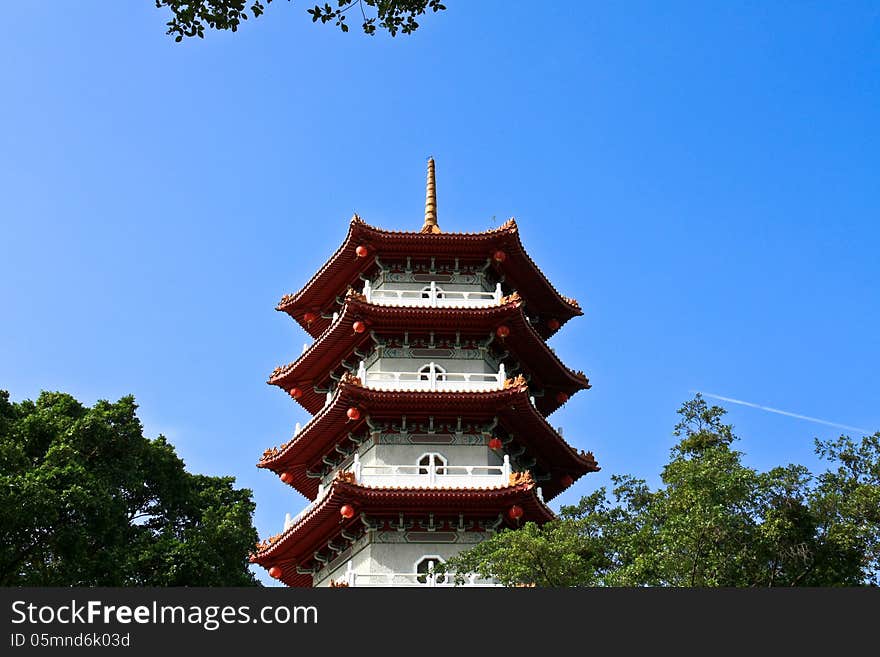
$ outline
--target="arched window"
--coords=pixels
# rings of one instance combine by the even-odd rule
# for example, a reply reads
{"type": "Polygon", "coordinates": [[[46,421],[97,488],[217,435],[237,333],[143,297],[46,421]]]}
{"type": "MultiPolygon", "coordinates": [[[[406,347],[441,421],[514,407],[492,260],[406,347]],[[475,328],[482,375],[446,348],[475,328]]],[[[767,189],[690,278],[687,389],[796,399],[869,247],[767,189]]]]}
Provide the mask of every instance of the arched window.
{"type": "MultiPolygon", "coordinates": [[[[431,573],[439,563],[443,563],[445,561],[437,555],[426,555],[416,562],[415,571],[420,575],[415,579],[422,584],[427,584],[429,573],[431,573]]],[[[445,574],[434,577],[437,584],[445,584],[447,581],[447,576],[445,574]]]]}
{"type": "Polygon", "coordinates": [[[448,463],[446,458],[440,454],[431,452],[433,453],[427,453],[421,456],[418,461],[419,470],[418,471],[420,475],[427,475],[432,473],[438,475],[446,474],[446,467],[448,463]]]}
{"type": "Polygon", "coordinates": [[[431,372],[432,366],[434,375],[436,381],[446,381],[446,369],[439,365],[430,363],[425,365],[418,370],[419,380],[424,381],[431,381],[431,372]]]}
{"type": "MultiPolygon", "coordinates": [[[[430,299],[431,295],[431,286],[426,286],[422,288],[421,295],[423,299],[430,299]]],[[[435,285],[434,289],[435,289],[436,298],[440,299],[444,298],[445,294],[442,288],[435,285]]]]}

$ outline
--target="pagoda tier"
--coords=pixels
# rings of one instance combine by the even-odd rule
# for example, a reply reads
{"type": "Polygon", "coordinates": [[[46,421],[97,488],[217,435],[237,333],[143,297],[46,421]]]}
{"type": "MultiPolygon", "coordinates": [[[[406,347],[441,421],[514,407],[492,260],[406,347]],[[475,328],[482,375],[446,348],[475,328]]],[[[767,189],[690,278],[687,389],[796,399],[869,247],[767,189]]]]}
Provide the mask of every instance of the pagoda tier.
{"type": "Polygon", "coordinates": [[[351,482],[351,473],[340,472],[318,502],[309,508],[280,534],[262,542],[250,560],[268,569],[276,567],[282,571],[278,576],[287,586],[307,587],[312,585],[314,573],[323,568],[331,570],[353,552],[352,547],[370,540],[369,534],[393,533],[422,534],[434,542],[447,537],[456,538],[465,532],[477,532],[484,535],[503,527],[515,527],[527,521],[545,522],[553,517],[553,513],[537,496],[535,482],[526,474],[512,475],[507,485],[477,489],[423,488],[385,488],[364,486],[351,482]],[[343,505],[348,505],[353,513],[349,519],[341,515],[343,505]],[[519,517],[514,519],[510,510],[517,506],[519,517]]]}
{"type": "Polygon", "coordinates": [[[511,219],[498,228],[480,233],[437,233],[389,231],[369,226],[355,214],[351,221],[348,233],[342,245],[299,292],[283,297],[276,309],[290,314],[312,337],[317,337],[327,329],[348,288],[355,281],[367,278],[378,270],[377,260],[426,260],[451,266],[455,263],[482,268],[491,268],[496,279],[503,282],[510,291],[517,290],[541,320],[537,330],[543,338],[549,337],[571,318],[583,314],[576,301],[560,295],[526,252],[520,240],[516,222],[511,219]]]}
{"type": "Polygon", "coordinates": [[[292,439],[280,447],[267,450],[257,465],[289,478],[288,483],[312,501],[318,496],[320,481],[327,473],[346,462],[373,433],[383,431],[418,436],[423,443],[433,441],[442,446],[444,438],[466,432],[476,444],[486,445],[493,435],[502,440],[504,453],[513,456],[518,464],[534,468],[545,499],[550,500],[585,473],[600,470],[592,454],[578,451],[571,447],[549,423],[531,401],[528,387],[522,377],[505,382],[503,389],[483,392],[429,392],[374,390],[362,386],[356,377],[345,375],[330,402],[292,439]],[[358,420],[351,420],[349,409],[357,409],[358,420]],[[460,426],[463,417],[469,426],[460,426]]]}
{"type": "Polygon", "coordinates": [[[589,381],[582,372],[574,372],[567,368],[547,345],[528,320],[521,299],[516,294],[503,298],[497,306],[484,308],[447,308],[389,307],[366,302],[362,295],[349,293],[339,316],[295,362],[275,369],[268,381],[289,393],[296,388],[296,401],[313,416],[323,407],[334,376],[337,380],[344,372],[355,372],[359,362],[383,335],[394,341],[403,338],[402,325],[413,341],[419,336],[431,336],[432,345],[439,347],[437,352],[430,348],[419,350],[425,359],[443,353],[443,347],[458,344],[468,349],[489,348],[514,366],[509,371],[523,371],[535,396],[538,409],[545,415],[551,414],[577,391],[590,388],[589,381]],[[498,327],[505,327],[507,334],[503,338],[498,335],[498,327]],[[355,322],[362,325],[361,333],[354,330],[355,322]]]}

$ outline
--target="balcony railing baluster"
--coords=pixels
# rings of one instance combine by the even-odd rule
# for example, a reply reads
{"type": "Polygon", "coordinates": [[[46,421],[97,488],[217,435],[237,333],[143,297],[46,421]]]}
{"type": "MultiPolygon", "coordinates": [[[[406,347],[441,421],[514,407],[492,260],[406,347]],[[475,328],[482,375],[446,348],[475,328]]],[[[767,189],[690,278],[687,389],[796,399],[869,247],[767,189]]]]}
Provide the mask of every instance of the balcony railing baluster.
{"type": "Polygon", "coordinates": [[[501,284],[497,284],[495,290],[491,292],[479,291],[463,291],[445,290],[438,288],[435,281],[431,281],[427,290],[417,290],[373,289],[369,281],[365,281],[363,291],[364,296],[367,302],[379,305],[394,306],[435,308],[462,307],[490,307],[494,305],[500,305],[502,297],[501,284]]]}
{"type": "Polygon", "coordinates": [[[497,373],[475,373],[445,372],[433,362],[429,363],[427,372],[414,372],[367,370],[362,360],[357,375],[365,387],[377,389],[397,389],[419,391],[449,391],[453,390],[472,391],[502,390],[506,377],[505,366],[501,364],[497,373]]]}

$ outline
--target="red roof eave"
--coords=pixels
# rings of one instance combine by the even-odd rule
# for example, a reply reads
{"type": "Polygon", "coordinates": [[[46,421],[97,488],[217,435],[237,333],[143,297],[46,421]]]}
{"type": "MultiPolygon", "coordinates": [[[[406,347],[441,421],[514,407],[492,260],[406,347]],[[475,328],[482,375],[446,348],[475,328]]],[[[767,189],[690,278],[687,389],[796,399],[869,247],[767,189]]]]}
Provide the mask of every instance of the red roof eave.
{"type": "MultiPolygon", "coordinates": [[[[561,325],[571,318],[583,314],[576,301],[562,296],[553,286],[527,253],[520,241],[516,224],[513,218],[495,230],[478,233],[432,233],[389,231],[369,226],[355,215],[352,219],[345,239],[341,245],[299,292],[284,296],[275,308],[290,315],[313,337],[320,335],[330,323],[330,319],[320,316],[321,310],[326,311],[335,297],[340,295],[374,264],[374,255],[427,256],[454,253],[461,257],[471,256],[488,259],[495,250],[504,250],[507,256],[506,261],[494,265],[506,278],[511,286],[525,296],[532,306],[549,315],[554,315],[561,325]],[[358,257],[355,250],[359,246],[366,246],[370,255],[366,257],[358,257]],[[308,311],[318,315],[311,323],[305,321],[304,316],[308,311]]],[[[542,332],[548,336],[555,331],[542,327],[542,332]]]]}
{"type": "Polygon", "coordinates": [[[353,351],[370,340],[369,332],[357,333],[351,328],[356,320],[364,321],[370,331],[383,331],[406,325],[408,330],[428,329],[435,330],[466,331],[491,333],[500,323],[508,323],[511,333],[505,339],[495,338],[501,348],[513,351],[544,384],[550,386],[552,394],[540,399],[541,410],[548,415],[560,407],[564,402],[556,398],[556,393],[563,392],[569,397],[577,391],[591,388],[589,381],[582,372],[574,372],[565,366],[526,319],[520,299],[513,299],[502,305],[477,309],[398,307],[381,306],[368,303],[357,295],[349,295],[338,321],[329,326],[296,361],[275,369],[267,382],[280,387],[289,393],[295,386],[301,393],[297,400],[304,409],[315,415],[324,405],[324,395],[314,391],[314,385],[323,383],[323,378],[344,360],[351,358],[353,351]]]}
{"type": "MultiPolygon", "coordinates": [[[[292,439],[280,447],[267,450],[257,466],[280,474],[288,471],[293,477],[290,485],[310,499],[317,497],[318,481],[306,474],[308,467],[327,453],[350,432],[357,432],[366,420],[367,413],[382,414],[408,413],[413,416],[420,412],[444,419],[467,413],[474,421],[489,420],[496,415],[507,426],[516,427],[518,434],[530,437],[532,449],[575,479],[585,473],[599,469],[591,454],[578,452],[566,442],[529,401],[527,386],[520,379],[504,390],[483,392],[442,392],[377,391],[362,387],[355,377],[346,377],[341,382],[330,404],[326,406],[292,439]],[[348,419],[347,412],[352,405],[365,410],[357,421],[348,419]],[[438,395],[443,396],[449,403],[437,406],[438,395]]],[[[550,499],[564,488],[552,483],[544,488],[546,498],[550,499]]]]}
{"type": "Polygon", "coordinates": [[[311,576],[298,573],[297,567],[311,561],[313,553],[322,547],[343,529],[359,525],[361,513],[369,514],[451,512],[468,512],[489,515],[504,514],[507,523],[514,524],[505,514],[512,504],[520,506],[524,513],[519,522],[533,521],[542,523],[554,518],[553,512],[537,498],[534,482],[513,483],[504,487],[475,489],[440,488],[373,488],[336,479],[325,497],[300,520],[280,534],[262,543],[250,560],[266,568],[277,566],[282,570],[281,581],[290,586],[311,586],[311,576]],[[350,519],[342,518],[339,511],[343,504],[353,505],[357,513],[350,519]]]}

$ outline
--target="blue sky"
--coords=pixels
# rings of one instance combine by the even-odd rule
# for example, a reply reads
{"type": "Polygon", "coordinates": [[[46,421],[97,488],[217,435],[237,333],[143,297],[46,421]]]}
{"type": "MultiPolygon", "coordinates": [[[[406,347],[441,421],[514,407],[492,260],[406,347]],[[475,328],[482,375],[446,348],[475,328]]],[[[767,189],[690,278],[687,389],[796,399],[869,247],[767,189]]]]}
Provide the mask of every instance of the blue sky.
{"type": "MultiPolygon", "coordinates": [[[[371,38],[311,24],[305,3],[278,1],[239,31],[178,45],[163,34],[166,14],[143,2],[19,3],[7,5],[0,28],[0,290],[0,384],[17,400],[36,397],[42,389],[68,391],[86,403],[135,394],[149,436],[166,433],[193,472],[232,474],[255,493],[260,535],[279,532],[285,511],[297,512],[306,501],[254,465],[264,448],[285,441],[305,413],[265,380],[274,366],[296,359],[307,336],[273,306],[284,293],[295,292],[339,245],[355,210],[372,225],[417,230],[422,220],[425,157],[436,157],[440,225],[446,231],[479,231],[516,216],[526,248],[562,293],[577,298],[586,311],[551,340],[564,362],[587,373],[594,384],[550,418],[577,448],[593,450],[604,470],[581,480],[556,503],[572,502],[622,472],[656,481],[671,444],[676,408],[697,389],[873,431],[880,428],[880,310],[880,221],[880,7],[875,3],[625,3],[447,2],[448,12],[426,18],[415,36],[371,38]]],[[[838,435],[841,429],[726,403],[749,463],[760,468],[796,461],[817,468],[811,441],[838,435]]]]}

